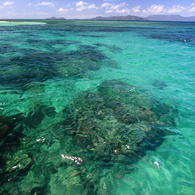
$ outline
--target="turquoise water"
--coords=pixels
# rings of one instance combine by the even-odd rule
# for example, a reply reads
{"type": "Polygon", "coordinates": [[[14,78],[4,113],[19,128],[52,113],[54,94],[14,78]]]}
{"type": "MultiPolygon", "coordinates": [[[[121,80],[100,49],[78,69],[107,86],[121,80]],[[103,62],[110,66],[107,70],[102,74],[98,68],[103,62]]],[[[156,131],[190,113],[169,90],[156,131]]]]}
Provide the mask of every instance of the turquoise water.
{"type": "Polygon", "coordinates": [[[55,195],[59,194],[70,195],[74,194],[121,195],[195,195],[195,137],[193,132],[195,128],[195,70],[194,66],[195,58],[195,23],[164,22],[76,21],[39,21],[47,24],[38,23],[17,25],[0,23],[0,100],[1,160],[1,194],[42,194],[55,195]]]}

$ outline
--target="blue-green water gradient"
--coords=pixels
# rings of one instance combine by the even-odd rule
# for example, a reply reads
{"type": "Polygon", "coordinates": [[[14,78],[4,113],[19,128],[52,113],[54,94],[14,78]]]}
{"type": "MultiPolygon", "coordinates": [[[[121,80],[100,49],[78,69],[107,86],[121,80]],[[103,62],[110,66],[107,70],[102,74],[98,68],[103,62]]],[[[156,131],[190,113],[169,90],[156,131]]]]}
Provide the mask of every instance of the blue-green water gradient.
{"type": "Polygon", "coordinates": [[[3,161],[1,171],[3,180],[1,190],[1,194],[49,194],[53,195],[62,194],[66,195],[79,194],[89,194],[81,188],[82,182],[78,177],[80,173],[75,166],[67,166],[62,163],[64,156],[68,150],[69,139],[64,140],[60,130],[56,132],[55,124],[62,120],[64,110],[80,92],[89,91],[97,91],[97,87],[105,80],[119,80],[145,91],[149,96],[163,103],[177,107],[178,113],[174,130],[178,133],[164,137],[164,142],[153,150],[147,150],[145,155],[138,161],[129,165],[133,171],[123,173],[122,177],[114,177],[108,182],[110,176],[107,167],[101,175],[101,179],[94,188],[94,194],[139,195],[191,195],[195,194],[195,66],[195,23],[169,22],[99,21],[66,20],[68,21],[40,21],[41,23],[16,25],[0,24],[0,115],[4,117],[21,116],[19,122],[14,123],[14,128],[1,139],[3,161]],[[26,164],[21,168],[21,163],[26,164]],[[114,183],[115,188],[110,183],[114,183]],[[155,162],[159,162],[159,166],[155,162]]]}

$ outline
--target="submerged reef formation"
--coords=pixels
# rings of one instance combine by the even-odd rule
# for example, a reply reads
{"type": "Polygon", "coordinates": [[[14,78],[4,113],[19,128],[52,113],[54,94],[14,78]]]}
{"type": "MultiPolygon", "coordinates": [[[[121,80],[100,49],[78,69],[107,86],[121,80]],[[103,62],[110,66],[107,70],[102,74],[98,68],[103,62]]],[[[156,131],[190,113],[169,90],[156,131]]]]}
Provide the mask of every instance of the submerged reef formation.
{"type": "Polygon", "coordinates": [[[152,86],[156,87],[157,89],[162,90],[167,87],[166,81],[165,83],[163,80],[155,80],[152,82],[152,86]]]}
{"type": "Polygon", "coordinates": [[[29,131],[28,135],[20,144],[20,150],[11,155],[11,153],[2,157],[4,163],[1,171],[4,170],[2,181],[10,180],[13,184],[19,182],[22,187],[17,187],[17,189],[9,189],[9,183],[3,182],[3,187],[0,193],[13,194],[50,194],[55,195],[59,194],[70,195],[74,194],[97,195],[110,195],[115,194],[116,180],[122,178],[125,174],[133,171],[132,164],[136,162],[144,156],[147,150],[153,150],[163,142],[164,136],[175,134],[170,128],[176,126],[175,120],[178,113],[177,108],[167,104],[159,102],[148,95],[145,91],[118,80],[106,80],[99,85],[95,91],[86,91],[79,94],[60,113],[55,113],[55,108],[42,105],[38,106],[34,112],[30,112],[23,120],[23,127],[29,131]],[[41,129],[41,125],[47,117],[50,119],[57,117],[59,122],[54,123],[50,125],[45,129],[41,129]]]}
{"type": "Polygon", "coordinates": [[[68,52],[64,52],[63,49],[68,45],[74,44],[71,42],[65,41],[46,41],[32,40],[28,40],[28,43],[37,47],[41,44],[45,49],[50,51],[43,51],[32,50],[24,52],[22,49],[25,54],[12,57],[4,59],[3,58],[1,62],[2,74],[0,74],[0,78],[2,81],[1,85],[11,86],[16,87],[22,87],[27,84],[33,82],[43,82],[49,79],[56,78],[65,78],[69,77],[80,78],[86,77],[87,73],[91,71],[95,71],[101,68],[102,65],[107,66],[117,66],[115,61],[110,59],[106,56],[99,50],[98,50],[97,46],[79,45],[77,50],[68,52]],[[56,51],[54,46],[61,48],[56,51]]]}
{"type": "MultiPolygon", "coordinates": [[[[172,29],[168,27],[166,30],[167,31],[162,31],[157,33],[156,29],[154,29],[148,32],[148,35],[147,33],[141,34],[143,35],[147,37],[147,38],[160,40],[165,41],[172,42],[172,43],[176,42],[181,43],[193,45],[195,44],[195,36],[192,29],[190,28],[186,28],[188,29],[187,31],[183,30],[181,30],[181,28],[185,29],[184,24],[186,23],[181,23],[180,26],[176,26],[179,28],[175,28],[174,32],[174,34],[172,30],[169,29],[172,29]]],[[[167,24],[169,23],[166,24],[172,26],[172,24],[171,23],[167,24]]],[[[187,22],[186,25],[188,25],[187,22]]]]}
{"type": "Polygon", "coordinates": [[[78,77],[84,77],[87,71],[94,71],[99,69],[103,63],[103,60],[108,60],[108,58],[97,49],[95,48],[97,47],[81,45],[83,46],[80,46],[80,50],[76,51],[68,52],[70,53],[65,54],[64,59],[60,61],[57,63],[56,64],[57,69],[60,74],[61,75],[65,77],[73,76],[78,77]]]}
{"type": "Polygon", "coordinates": [[[71,108],[63,110],[67,118],[63,123],[66,129],[65,134],[73,136],[73,141],[78,144],[86,151],[88,147],[88,152],[92,152],[94,157],[106,163],[114,161],[112,160],[122,162],[126,161],[129,163],[136,161],[138,156],[144,154],[146,149],[152,149],[161,144],[163,140],[163,136],[167,134],[168,132],[166,127],[171,126],[175,126],[175,115],[177,114],[177,110],[169,105],[163,104],[150,98],[139,90],[134,87],[117,80],[103,82],[98,88],[98,92],[84,92],[74,99],[71,108]]]}
{"type": "Polygon", "coordinates": [[[5,137],[8,133],[12,132],[14,128],[17,124],[17,123],[20,119],[21,118],[20,114],[16,114],[11,116],[5,116],[0,113],[0,139],[5,137]]]}
{"type": "Polygon", "coordinates": [[[148,96],[145,92],[123,82],[116,80],[109,80],[101,83],[96,92],[87,91],[80,94],[73,100],[72,104],[63,111],[66,119],[60,123],[55,125],[54,129],[60,129],[64,132],[65,136],[64,140],[69,140],[69,144],[65,141],[61,140],[61,146],[66,148],[67,153],[61,155],[64,165],[69,165],[67,171],[75,179],[74,183],[69,184],[69,190],[73,193],[75,185],[80,186],[79,189],[85,191],[85,194],[113,194],[108,190],[114,188],[114,178],[121,178],[126,173],[131,171],[131,165],[142,157],[147,150],[153,150],[162,143],[165,135],[174,134],[167,128],[170,126],[175,126],[175,118],[177,115],[177,109],[173,107],[155,100],[148,96]],[[100,189],[104,190],[106,192],[100,192],[100,189]],[[77,182],[83,184],[82,187],[77,182]],[[70,168],[70,166],[77,168],[70,168]]]}

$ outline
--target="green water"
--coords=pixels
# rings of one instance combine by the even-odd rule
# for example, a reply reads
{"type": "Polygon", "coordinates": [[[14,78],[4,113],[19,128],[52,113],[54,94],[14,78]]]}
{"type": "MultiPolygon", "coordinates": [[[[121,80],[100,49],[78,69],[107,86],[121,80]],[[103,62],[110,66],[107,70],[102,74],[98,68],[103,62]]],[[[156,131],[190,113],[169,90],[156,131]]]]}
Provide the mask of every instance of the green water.
{"type": "MultiPolygon", "coordinates": [[[[195,148],[195,138],[193,132],[195,128],[195,86],[195,70],[194,66],[195,56],[195,23],[159,22],[139,22],[75,21],[67,21],[39,21],[47,24],[22,25],[0,24],[0,117],[1,131],[7,130],[1,137],[1,194],[47,194],[55,195],[59,194],[70,195],[74,194],[121,195],[191,195],[195,194],[195,148]],[[134,155],[118,153],[123,147],[122,142],[128,151],[129,147],[119,131],[118,135],[122,141],[117,146],[118,138],[113,142],[117,145],[112,146],[110,129],[115,130],[118,124],[130,129],[133,123],[140,125],[157,124],[158,128],[165,125],[169,132],[161,137],[155,136],[148,145],[143,141],[135,146],[139,146],[134,155]],[[154,110],[150,104],[161,105],[163,109],[155,110],[156,116],[151,119],[140,119],[141,114],[132,122],[121,121],[124,115],[117,111],[118,105],[123,105],[123,111],[128,108],[132,101],[131,97],[141,98],[144,93],[143,98],[138,101],[143,106],[133,104],[133,106],[143,107],[147,110],[154,110]],[[113,151],[98,150],[98,145],[113,147],[113,151]],[[107,87],[111,91],[105,97],[106,90],[101,92],[101,87],[107,87]],[[94,134],[105,129],[105,133],[99,132],[95,141],[94,134]],[[166,109],[170,110],[167,115],[163,113],[166,109]],[[74,118],[68,112],[75,112],[74,118]],[[86,129],[80,132],[86,122],[86,129]],[[154,144],[155,138],[160,144],[154,144]],[[173,111],[177,109],[177,115],[173,111]],[[153,163],[158,162],[159,166],[153,163]]],[[[127,116],[126,120],[130,120],[127,116]]]]}

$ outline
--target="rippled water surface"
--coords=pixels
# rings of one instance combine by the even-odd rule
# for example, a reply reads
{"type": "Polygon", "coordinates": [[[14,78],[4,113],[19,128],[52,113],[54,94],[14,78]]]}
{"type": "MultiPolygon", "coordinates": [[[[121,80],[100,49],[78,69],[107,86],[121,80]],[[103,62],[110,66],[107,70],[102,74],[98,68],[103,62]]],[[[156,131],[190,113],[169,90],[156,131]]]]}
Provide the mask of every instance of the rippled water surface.
{"type": "Polygon", "coordinates": [[[195,23],[163,22],[83,21],[77,20],[53,21],[46,20],[33,23],[0,23],[0,148],[1,152],[0,161],[0,194],[7,195],[39,195],[130,195],[195,195],[195,103],[195,23]]]}

